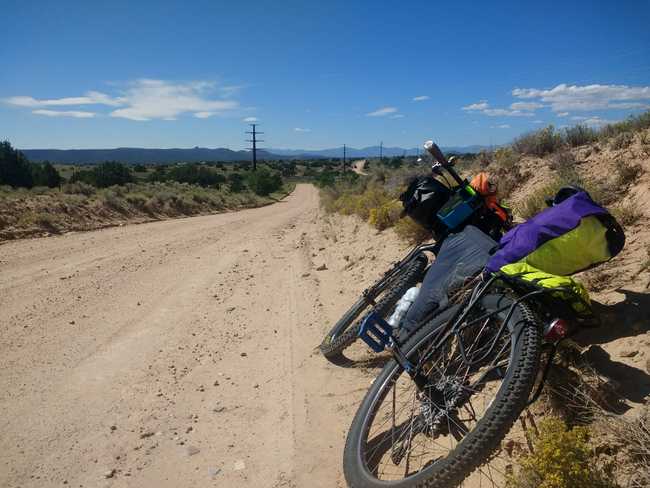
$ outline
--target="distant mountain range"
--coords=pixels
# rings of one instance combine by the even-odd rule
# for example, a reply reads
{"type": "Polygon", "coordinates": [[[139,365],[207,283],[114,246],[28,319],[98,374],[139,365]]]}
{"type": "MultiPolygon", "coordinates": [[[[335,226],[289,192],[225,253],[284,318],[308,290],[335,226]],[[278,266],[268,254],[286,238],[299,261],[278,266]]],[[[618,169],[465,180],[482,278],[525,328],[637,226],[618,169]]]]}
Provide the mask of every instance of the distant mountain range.
{"type": "MultiPolygon", "coordinates": [[[[224,148],[207,148],[196,147],[185,149],[181,148],[165,149],[133,148],[98,149],[71,149],[67,150],[51,149],[25,149],[21,150],[29,160],[36,162],[47,161],[63,164],[95,164],[105,161],[117,161],[134,164],[160,164],[180,162],[221,161],[246,161],[251,159],[251,153],[245,150],[235,151],[224,148]]],[[[296,159],[339,158],[343,157],[343,147],[316,150],[298,149],[267,149],[258,151],[258,159],[296,159]]],[[[353,148],[346,148],[346,156],[350,158],[379,157],[379,146],[372,146],[359,149],[353,148]]],[[[383,147],[383,156],[388,157],[419,154],[416,148],[383,147]]],[[[445,152],[467,153],[480,151],[486,146],[467,146],[463,147],[442,147],[445,152]]]]}
{"type": "MultiPolygon", "coordinates": [[[[117,161],[134,164],[188,162],[213,161],[242,161],[252,159],[249,151],[235,151],[224,148],[215,149],[195,147],[186,149],[179,148],[167,149],[132,148],[98,149],[72,149],[68,150],[48,149],[29,149],[21,150],[30,161],[38,162],[47,160],[54,163],[73,164],[94,164],[106,161],[117,161]]],[[[258,152],[258,158],[263,159],[275,159],[282,156],[271,155],[266,152],[258,152]]]]}
{"type": "MultiPolygon", "coordinates": [[[[270,148],[267,150],[271,153],[283,156],[293,156],[304,155],[313,157],[330,158],[339,158],[343,156],[343,146],[334,148],[316,150],[304,149],[288,149],[270,148]]],[[[346,156],[350,158],[379,157],[380,150],[380,146],[370,146],[359,149],[350,147],[346,147],[346,156]]],[[[422,149],[414,148],[390,147],[383,147],[382,153],[384,157],[390,157],[408,155],[416,155],[422,152],[422,149]]],[[[449,153],[477,153],[489,146],[471,145],[470,146],[442,147],[443,151],[449,153]]]]}

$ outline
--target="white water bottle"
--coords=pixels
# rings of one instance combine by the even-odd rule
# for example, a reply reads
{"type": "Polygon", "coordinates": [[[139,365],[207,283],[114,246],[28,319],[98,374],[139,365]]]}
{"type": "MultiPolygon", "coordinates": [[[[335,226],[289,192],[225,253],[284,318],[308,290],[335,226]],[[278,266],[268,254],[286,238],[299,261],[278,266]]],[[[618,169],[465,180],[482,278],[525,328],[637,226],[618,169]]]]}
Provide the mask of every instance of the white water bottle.
{"type": "Polygon", "coordinates": [[[420,291],[419,287],[413,287],[408,289],[398,302],[393,313],[387,321],[390,326],[394,328],[397,328],[408,311],[413,302],[415,301],[420,291]]]}

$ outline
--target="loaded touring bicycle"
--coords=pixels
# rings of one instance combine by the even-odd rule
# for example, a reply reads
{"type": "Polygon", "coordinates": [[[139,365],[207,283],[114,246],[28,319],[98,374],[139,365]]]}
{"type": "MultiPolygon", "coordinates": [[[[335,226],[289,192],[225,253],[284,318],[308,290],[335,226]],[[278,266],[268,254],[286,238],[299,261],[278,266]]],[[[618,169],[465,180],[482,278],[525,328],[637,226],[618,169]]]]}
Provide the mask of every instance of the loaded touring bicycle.
{"type": "MultiPolygon", "coordinates": [[[[501,443],[526,406],[538,398],[557,344],[578,328],[596,324],[585,288],[569,275],[611,259],[624,247],[624,233],[611,215],[578,187],[555,197],[548,209],[513,229],[502,238],[483,271],[449,290],[449,303],[429,315],[406,337],[386,319],[405,291],[422,280],[428,263],[426,253],[435,253],[435,245],[418,246],[368,289],[332,330],[320,348],[332,360],[345,364],[344,349],[359,338],[375,352],[387,352],[391,355],[361,403],[349,431],[344,452],[344,472],[350,487],[421,487],[452,488],[468,479],[468,486],[502,486],[508,470],[501,443]]],[[[436,160],[434,172],[448,171],[456,184],[448,203],[437,214],[449,226],[457,225],[481,204],[480,196],[459,176],[434,143],[426,146],[436,160]]]]}

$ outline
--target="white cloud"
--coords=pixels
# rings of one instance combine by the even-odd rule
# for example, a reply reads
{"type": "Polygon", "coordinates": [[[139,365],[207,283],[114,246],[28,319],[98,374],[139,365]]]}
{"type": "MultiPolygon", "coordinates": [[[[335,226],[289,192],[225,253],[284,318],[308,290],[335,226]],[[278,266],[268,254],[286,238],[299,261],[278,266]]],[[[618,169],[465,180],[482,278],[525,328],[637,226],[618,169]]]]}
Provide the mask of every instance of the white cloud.
{"type": "Polygon", "coordinates": [[[541,120],[533,120],[532,123],[538,124],[542,124],[545,122],[541,120]]]}
{"type": "Polygon", "coordinates": [[[252,117],[247,117],[243,119],[243,122],[246,122],[253,123],[258,121],[258,118],[256,117],[254,117],[250,116],[252,117]]]}
{"type": "Polygon", "coordinates": [[[603,119],[598,116],[574,116],[570,119],[580,123],[581,124],[593,127],[600,127],[609,124],[616,123],[616,120],[603,119]]]}
{"type": "Polygon", "coordinates": [[[430,97],[426,95],[421,95],[423,96],[417,96],[412,99],[414,101],[424,101],[430,99],[430,97]]]}
{"type": "MultiPolygon", "coordinates": [[[[208,95],[218,89],[225,98],[236,93],[241,87],[229,86],[218,88],[213,81],[197,81],[178,83],[161,80],[140,79],[127,84],[126,89],[116,97],[97,91],[86,92],[83,96],[52,99],[39,99],[29,96],[16,96],[3,99],[3,102],[14,106],[34,108],[64,106],[104,105],[118,108],[109,113],[110,117],[124,118],[132,120],[143,121],[155,119],[174,120],[180,115],[187,113],[201,119],[221,114],[239,107],[238,101],[210,98],[208,95]]],[[[81,111],[63,111],[33,110],[34,114],[50,116],[92,117],[96,113],[81,111]]]]}
{"type": "Polygon", "coordinates": [[[305,128],[303,128],[297,127],[293,129],[295,130],[293,131],[298,132],[304,133],[311,132],[311,129],[305,128]]]}
{"type": "Polygon", "coordinates": [[[482,113],[489,116],[501,116],[522,117],[530,117],[534,116],[534,112],[525,112],[518,110],[513,110],[497,108],[498,109],[488,109],[482,110],[482,113]]]}
{"type": "Polygon", "coordinates": [[[86,118],[91,118],[95,117],[96,113],[92,112],[84,111],[61,111],[41,109],[31,111],[33,114],[46,116],[51,117],[63,117],[86,118]]]}
{"type": "Polygon", "coordinates": [[[556,115],[559,117],[565,117],[569,115],[569,112],[558,112],[556,115]]]}
{"type": "Polygon", "coordinates": [[[482,100],[478,102],[461,108],[463,109],[461,110],[470,111],[479,111],[483,110],[488,109],[489,105],[486,100],[482,100]]]}
{"type": "Polygon", "coordinates": [[[389,117],[389,118],[394,119],[404,118],[405,116],[402,114],[394,114],[389,117]]]}
{"type": "Polygon", "coordinates": [[[68,106],[73,105],[92,105],[96,104],[112,106],[118,106],[123,104],[125,100],[122,98],[113,98],[103,93],[94,91],[89,91],[84,96],[78,97],[68,97],[56,99],[36,99],[30,96],[16,96],[7,98],[3,100],[6,103],[17,106],[26,107],[68,106]]]}
{"type": "Polygon", "coordinates": [[[210,115],[216,115],[238,107],[238,102],[229,100],[213,100],[205,98],[204,94],[213,89],[214,83],[201,81],[186,83],[174,83],[161,80],[142,79],[131,83],[125,94],[126,107],[111,111],[110,116],[139,121],[144,121],[154,119],[173,119],[184,113],[210,113],[210,115]]]}
{"type": "Polygon", "coordinates": [[[375,117],[385,116],[394,113],[395,113],[399,110],[395,107],[389,107],[384,107],[372,112],[366,114],[366,116],[375,117]]]}
{"type": "Polygon", "coordinates": [[[522,99],[538,99],[543,102],[549,103],[553,111],[559,112],[570,111],[579,111],[613,109],[627,109],[650,108],[650,90],[650,86],[633,87],[625,85],[604,85],[596,84],[580,86],[574,85],[561,84],[551,89],[517,88],[511,92],[514,97],[522,99]]]}
{"type": "Polygon", "coordinates": [[[529,117],[535,115],[528,110],[531,110],[538,108],[536,103],[523,103],[518,107],[516,103],[511,105],[511,109],[497,108],[491,108],[486,100],[482,100],[478,102],[461,108],[465,111],[484,113],[482,114],[494,117],[498,116],[519,117],[529,117]]]}
{"type": "Polygon", "coordinates": [[[543,105],[539,103],[535,102],[515,102],[510,105],[511,110],[522,111],[533,111],[543,107],[543,105]]]}
{"type": "Polygon", "coordinates": [[[511,126],[507,124],[503,124],[499,125],[490,127],[492,128],[503,129],[507,129],[511,128],[511,126]]]}

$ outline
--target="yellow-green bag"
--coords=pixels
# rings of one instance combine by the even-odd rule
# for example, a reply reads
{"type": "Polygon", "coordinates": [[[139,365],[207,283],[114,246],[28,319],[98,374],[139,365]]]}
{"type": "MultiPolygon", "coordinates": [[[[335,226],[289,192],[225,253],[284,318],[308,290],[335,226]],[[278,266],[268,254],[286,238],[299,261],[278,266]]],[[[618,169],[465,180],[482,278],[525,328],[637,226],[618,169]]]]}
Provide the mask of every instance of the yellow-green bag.
{"type": "Polygon", "coordinates": [[[508,276],[517,278],[530,283],[549,290],[550,295],[570,305],[575,312],[580,315],[591,314],[591,303],[589,295],[586,289],[579,281],[567,276],[560,276],[544,272],[524,262],[519,262],[503,266],[500,271],[508,276]]]}

